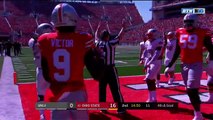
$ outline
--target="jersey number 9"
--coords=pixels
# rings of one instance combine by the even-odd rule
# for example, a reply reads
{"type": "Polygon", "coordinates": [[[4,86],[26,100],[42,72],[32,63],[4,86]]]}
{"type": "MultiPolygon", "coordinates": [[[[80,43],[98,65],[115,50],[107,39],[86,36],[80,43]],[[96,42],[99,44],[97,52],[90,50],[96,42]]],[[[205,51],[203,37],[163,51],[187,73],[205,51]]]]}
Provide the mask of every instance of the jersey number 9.
{"type": "Polygon", "coordinates": [[[54,51],[53,56],[53,63],[56,68],[60,70],[63,70],[63,74],[58,73],[54,73],[54,76],[55,80],[59,81],[60,82],[64,82],[69,80],[70,76],[70,53],[65,49],[58,49],[54,51]],[[63,60],[60,60],[61,59],[63,60]]]}

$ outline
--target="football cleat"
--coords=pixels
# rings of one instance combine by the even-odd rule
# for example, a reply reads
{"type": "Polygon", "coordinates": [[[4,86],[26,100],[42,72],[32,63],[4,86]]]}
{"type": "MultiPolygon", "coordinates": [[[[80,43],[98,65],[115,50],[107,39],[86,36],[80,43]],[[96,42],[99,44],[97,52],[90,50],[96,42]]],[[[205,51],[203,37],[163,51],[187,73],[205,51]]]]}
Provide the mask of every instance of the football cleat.
{"type": "Polygon", "coordinates": [[[168,86],[169,85],[173,84],[174,78],[170,78],[168,82],[168,86]]]}
{"type": "Polygon", "coordinates": [[[160,88],[160,80],[156,80],[156,87],[159,88],[160,88]]]}
{"type": "Polygon", "coordinates": [[[194,112],[194,116],[193,120],[204,120],[203,116],[202,116],[201,112],[194,112]]]}
{"type": "Polygon", "coordinates": [[[149,99],[148,98],[146,102],[149,103],[156,103],[157,101],[158,100],[149,99]]]}
{"type": "Polygon", "coordinates": [[[46,120],[45,115],[43,114],[40,115],[40,120],[46,120]]]}

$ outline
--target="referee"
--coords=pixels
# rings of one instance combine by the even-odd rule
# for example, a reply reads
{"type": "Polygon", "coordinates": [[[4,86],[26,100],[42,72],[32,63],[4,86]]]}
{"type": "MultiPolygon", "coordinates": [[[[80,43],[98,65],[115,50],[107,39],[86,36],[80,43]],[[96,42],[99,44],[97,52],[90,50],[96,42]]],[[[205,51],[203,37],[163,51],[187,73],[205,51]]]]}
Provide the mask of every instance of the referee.
{"type": "MultiPolygon", "coordinates": [[[[101,33],[100,39],[96,44],[99,49],[104,60],[104,68],[105,70],[104,75],[100,81],[99,84],[99,102],[106,102],[106,88],[108,83],[113,97],[114,101],[118,103],[124,102],[123,97],[120,91],[118,74],[115,65],[115,51],[116,45],[118,45],[120,37],[123,32],[124,28],[124,23],[123,21],[122,26],[123,26],[119,33],[116,37],[112,38],[108,30],[103,30],[101,33]]],[[[126,113],[126,110],[121,108],[118,108],[117,112],[120,114],[122,114],[126,113]]],[[[100,112],[107,113],[107,111],[105,110],[103,110],[100,112]]]]}

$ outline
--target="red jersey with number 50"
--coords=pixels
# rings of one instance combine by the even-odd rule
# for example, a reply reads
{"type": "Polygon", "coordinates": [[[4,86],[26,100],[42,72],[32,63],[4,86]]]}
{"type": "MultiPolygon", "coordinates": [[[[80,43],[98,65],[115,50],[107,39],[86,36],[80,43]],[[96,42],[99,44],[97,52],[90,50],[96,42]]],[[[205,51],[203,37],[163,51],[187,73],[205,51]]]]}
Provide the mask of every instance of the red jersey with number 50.
{"type": "Polygon", "coordinates": [[[185,28],[179,28],[176,32],[176,36],[178,40],[178,42],[181,48],[181,61],[184,63],[189,63],[202,62],[203,60],[203,56],[204,38],[208,35],[208,31],[205,29],[198,28],[192,32],[191,33],[187,32],[185,28]]]}
{"type": "Polygon", "coordinates": [[[83,78],[84,60],[84,56],[88,48],[89,48],[95,45],[92,39],[92,36],[88,34],[72,33],[48,33],[41,36],[40,36],[38,41],[41,52],[42,57],[44,57],[48,64],[48,75],[50,79],[50,88],[53,94],[58,97],[65,92],[69,91],[73,91],[85,89],[83,78]]]}

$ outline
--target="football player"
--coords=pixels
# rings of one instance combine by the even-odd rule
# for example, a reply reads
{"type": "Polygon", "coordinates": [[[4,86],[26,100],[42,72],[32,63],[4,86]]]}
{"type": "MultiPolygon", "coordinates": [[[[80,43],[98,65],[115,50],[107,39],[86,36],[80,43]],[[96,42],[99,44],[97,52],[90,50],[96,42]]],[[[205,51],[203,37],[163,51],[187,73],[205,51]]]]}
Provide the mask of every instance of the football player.
{"type": "Polygon", "coordinates": [[[157,75],[159,72],[161,68],[162,62],[161,53],[163,45],[163,43],[162,39],[159,38],[159,34],[157,30],[155,29],[149,29],[147,32],[148,39],[146,43],[147,59],[147,61],[145,62],[144,66],[147,72],[146,74],[146,78],[145,78],[148,88],[149,92],[149,96],[147,102],[157,102],[156,91],[156,81],[157,75]]]}
{"type": "MultiPolygon", "coordinates": [[[[41,61],[43,72],[44,77],[50,84],[50,89],[53,95],[51,101],[60,102],[87,102],[87,95],[84,81],[83,77],[84,61],[84,57],[86,53],[90,48],[94,46],[94,42],[93,38],[90,34],[86,33],[81,33],[75,32],[76,30],[78,19],[79,17],[74,7],[73,7],[66,3],[61,3],[56,5],[52,12],[51,17],[52,22],[56,31],[51,33],[45,34],[39,37],[38,41],[40,50],[41,50],[42,62],[41,61]]],[[[87,120],[89,119],[87,110],[76,111],[78,110],[52,110],[51,115],[51,119],[54,120],[87,120]]]]}
{"type": "Polygon", "coordinates": [[[175,52],[171,61],[166,67],[165,71],[165,75],[168,76],[170,69],[174,63],[177,59],[180,53],[181,63],[181,68],[182,68],[181,72],[184,82],[186,86],[186,90],[192,105],[194,109],[194,116],[193,120],[200,120],[204,119],[200,111],[200,105],[201,103],[199,95],[200,80],[202,75],[203,49],[205,46],[210,54],[210,61],[207,67],[210,71],[211,70],[213,69],[213,46],[211,42],[211,38],[209,34],[209,31],[198,27],[197,25],[198,19],[196,14],[186,14],[184,17],[183,21],[184,25],[184,28],[179,28],[176,32],[177,43],[175,52]]]}
{"type": "MultiPolygon", "coordinates": [[[[209,92],[209,97],[207,101],[205,101],[203,102],[209,103],[213,103],[213,73],[212,69],[208,69],[210,68],[206,69],[206,71],[208,75],[207,80],[208,80],[207,85],[209,92]]],[[[206,59],[207,63],[209,63],[209,58],[210,60],[209,55],[209,54],[208,52],[206,59]]]]}
{"type": "MultiPolygon", "coordinates": [[[[176,42],[175,33],[173,32],[168,32],[167,35],[167,41],[165,53],[165,57],[164,62],[165,66],[166,66],[170,63],[173,56],[174,52],[176,48],[176,42]]],[[[174,79],[175,75],[174,77],[175,66],[176,64],[174,63],[172,67],[170,69],[169,74],[170,78],[168,82],[168,83],[170,86],[173,82],[175,78],[174,79]]]]}
{"type": "MultiPolygon", "coordinates": [[[[36,30],[34,34],[33,38],[30,39],[28,43],[29,47],[32,48],[34,57],[34,63],[36,67],[36,83],[38,98],[38,102],[40,102],[44,101],[44,97],[46,90],[49,86],[49,83],[45,81],[42,73],[41,62],[41,56],[40,51],[38,45],[37,38],[41,35],[45,33],[48,33],[53,31],[53,27],[48,23],[43,23],[39,25],[36,30]]],[[[44,115],[44,111],[42,110],[40,110],[40,118],[41,120],[45,119],[44,115]]]]}
{"type": "MultiPolygon", "coordinates": [[[[143,40],[145,41],[140,42],[140,50],[139,61],[139,65],[143,65],[142,64],[145,66],[149,59],[148,57],[147,48],[149,42],[147,40],[143,40]]],[[[160,69],[157,75],[156,83],[156,87],[159,88],[160,86],[160,69]]],[[[149,39],[147,32],[146,34],[146,39],[149,39]]],[[[146,72],[146,69],[144,69],[144,72],[146,72]]]]}

